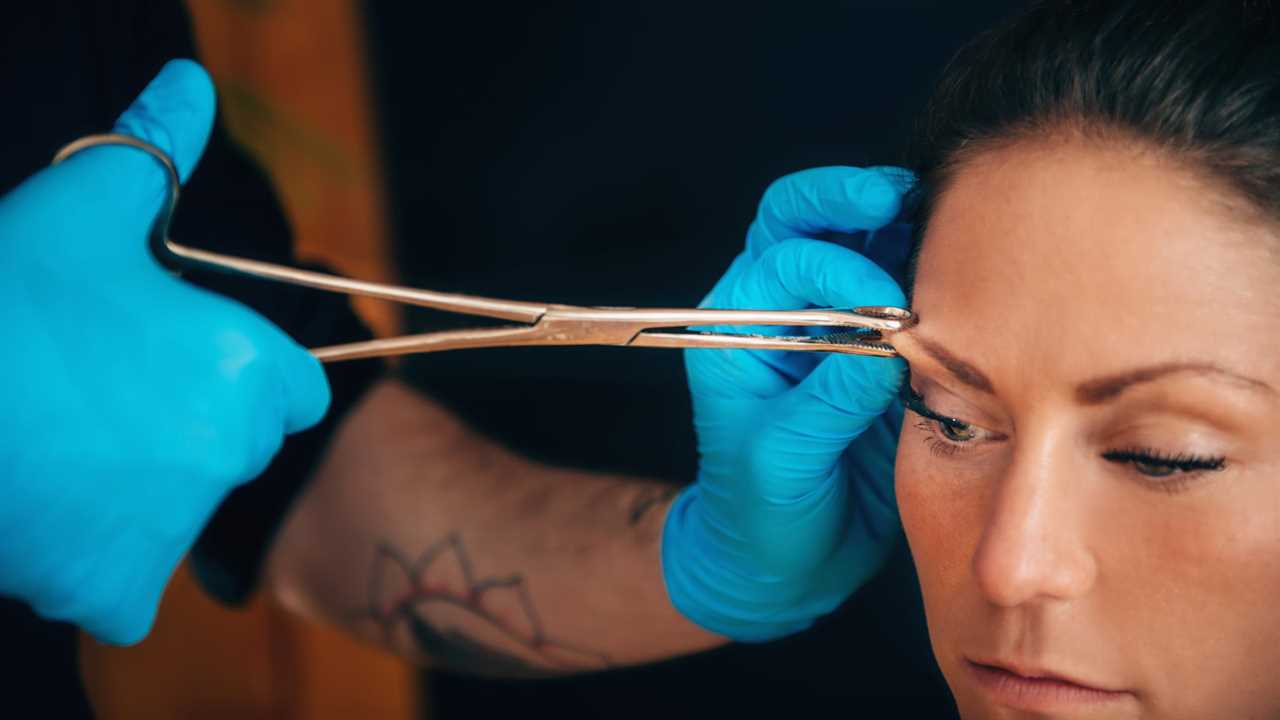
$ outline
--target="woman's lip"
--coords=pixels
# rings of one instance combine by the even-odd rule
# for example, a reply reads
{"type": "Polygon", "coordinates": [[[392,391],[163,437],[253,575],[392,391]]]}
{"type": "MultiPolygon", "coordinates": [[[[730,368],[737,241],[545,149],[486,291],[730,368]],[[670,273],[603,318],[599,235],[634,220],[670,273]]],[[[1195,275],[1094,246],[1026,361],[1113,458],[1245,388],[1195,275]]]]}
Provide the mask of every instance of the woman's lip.
{"type": "Polygon", "coordinates": [[[1013,708],[1034,711],[1043,711],[1115,702],[1130,697],[1130,692],[1102,688],[1050,671],[999,660],[974,660],[966,658],[965,662],[978,685],[996,702],[1013,708]]]}

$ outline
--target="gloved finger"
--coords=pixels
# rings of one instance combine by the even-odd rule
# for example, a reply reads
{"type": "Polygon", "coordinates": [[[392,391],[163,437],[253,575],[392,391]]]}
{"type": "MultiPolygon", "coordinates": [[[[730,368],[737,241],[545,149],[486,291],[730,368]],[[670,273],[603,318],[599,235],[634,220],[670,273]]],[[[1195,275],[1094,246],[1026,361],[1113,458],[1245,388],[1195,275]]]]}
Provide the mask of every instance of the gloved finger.
{"type": "Polygon", "coordinates": [[[168,62],[116,122],[114,131],[144,140],[166,153],[174,161],[182,183],[189,177],[203,152],[212,129],[216,102],[213,83],[206,71],[194,61],[179,59],[168,62]]]}
{"type": "Polygon", "coordinates": [[[785,176],[770,184],[758,206],[757,215],[748,232],[747,251],[753,257],[757,257],[775,244],[794,237],[816,237],[829,232],[850,233],[881,228],[890,222],[899,214],[903,197],[915,181],[908,170],[891,167],[858,168],[834,166],[805,170],[785,176]]]}
{"type": "Polygon", "coordinates": [[[901,359],[833,355],[824,359],[798,385],[779,397],[771,415],[771,422],[767,431],[759,440],[777,466],[789,468],[790,472],[779,476],[770,491],[776,501],[793,501],[808,494],[817,486],[831,478],[846,449],[893,404],[906,367],[901,359]]]}
{"type": "MultiPolygon", "coordinates": [[[[102,643],[118,646],[132,646],[144,639],[153,626],[158,610],[158,598],[138,598],[126,593],[121,599],[130,603],[129,607],[113,608],[109,614],[98,613],[82,617],[74,616],[65,619],[77,622],[84,631],[102,643]]],[[[54,614],[42,613],[42,616],[54,619],[64,619],[54,614]]]]}
{"type": "Polygon", "coordinates": [[[286,403],[285,422],[285,434],[291,434],[305,430],[317,424],[327,413],[331,400],[331,392],[327,376],[321,363],[309,352],[281,333],[279,358],[280,370],[283,380],[286,403]]]}
{"type": "MultiPolygon", "coordinates": [[[[132,646],[142,641],[150,632],[155,622],[164,590],[181,557],[181,552],[167,553],[173,557],[154,563],[139,563],[115,578],[109,586],[114,592],[103,593],[104,598],[99,605],[77,623],[87,632],[101,642],[118,646],[132,646]]],[[[73,615],[67,619],[76,620],[81,616],[73,615]]],[[[138,548],[139,552],[146,553],[146,549],[138,548]]]]}
{"type": "Polygon", "coordinates": [[[262,402],[279,402],[271,406],[271,411],[254,413],[265,423],[251,432],[262,444],[257,455],[266,461],[277,452],[282,433],[290,434],[306,430],[320,421],[328,411],[331,395],[328,378],[319,360],[271,321],[236,303],[235,320],[228,324],[242,333],[243,345],[227,343],[223,346],[229,357],[223,364],[230,368],[259,362],[253,393],[262,402]]]}
{"type": "MultiPolygon", "coordinates": [[[[745,272],[736,287],[735,301],[764,303],[753,306],[785,309],[814,305],[843,308],[871,305],[903,306],[906,298],[894,280],[872,261],[846,248],[820,241],[793,239],[775,246],[745,272]]],[[[899,361],[877,358],[829,354],[789,393],[792,397],[778,408],[779,427],[790,427],[789,419],[798,420],[797,431],[825,437],[828,444],[824,452],[837,454],[892,402],[904,365],[899,361]]]]}
{"type": "MultiPolygon", "coordinates": [[[[29,222],[46,227],[45,240],[54,263],[67,266],[100,267],[102,263],[148,259],[146,236],[164,200],[168,179],[156,159],[134,147],[103,145],[87,148],[33,176],[7,198],[9,206],[24,208],[29,222]]],[[[191,173],[207,142],[214,118],[214,91],[209,77],[195,62],[180,60],[168,63],[116,123],[115,131],[136,136],[153,144],[172,157],[183,179],[191,173]]]]}
{"type": "MultiPolygon", "coordinates": [[[[873,262],[846,248],[822,241],[794,238],[773,246],[754,262],[741,255],[709,297],[705,305],[726,309],[741,308],[771,310],[801,309],[812,306],[846,308],[868,305],[902,306],[905,301],[902,291],[893,279],[873,262]]],[[[816,359],[811,353],[772,351],[743,351],[795,382],[810,372],[816,359]]],[[[731,327],[717,328],[720,332],[749,332],[761,334],[784,334],[795,330],[776,326],[731,327]]]]}
{"type": "MultiPolygon", "coordinates": [[[[155,159],[135,148],[104,145],[87,148],[57,165],[37,172],[0,201],[0,215],[21,214],[21,225],[44,227],[42,251],[49,253],[51,265],[93,267],[122,258],[133,260],[147,257],[145,237],[164,199],[167,177],[155,159]],[[107,240],[126,242],[134,253],[121,253],[119,244],[107,240]]],[[[183,178],[190,174],[207,143],[214,117],[213,86],[207,74],[192,61],[174,61],[166,65],[117,123],[116,130],[146,139],[174,158],[183,178]]]]}
{"type": "Polygon", "coordinates": [[[905,301],[904,295],[894,280],[873,262],[849,249],[823,241],[794,238],[775,245],[753,262],[737,262],[709,297],[710,304],[723,308],[743,308],[769,310],[801,309],[811,307],[849,308],[866,305],[902,306],[905,301]]]}

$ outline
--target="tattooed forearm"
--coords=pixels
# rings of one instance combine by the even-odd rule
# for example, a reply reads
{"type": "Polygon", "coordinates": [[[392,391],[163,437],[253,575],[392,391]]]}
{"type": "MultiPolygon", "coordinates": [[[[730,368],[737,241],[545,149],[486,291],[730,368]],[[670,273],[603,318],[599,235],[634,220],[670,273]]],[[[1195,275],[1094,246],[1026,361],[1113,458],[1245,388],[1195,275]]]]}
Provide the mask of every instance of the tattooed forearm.
{"type": "Polygon", "coordinates": [[[378,384],[342,421],[318,467],[273,543],[263,580],[279,603],[303,616],[332,623],[405,658],[459,671],[507,676],[553,675],[654,661],[723,644],[726,639],[703,630],[681,614],[667,595],[661,562],[663,520],[675,490],[661,481],[554,467],[522,458],[479,436],[442,408],[395,380],[378,384]]]}
{"type": "Polygon", "coordinates": [[[541,676],[569,671],[606,668],[613,664],[606,654],[559,642],[547,634],[523,575],[485,576],[477,575],[460,536],[453,533],[434,544],[412,560],[385,542],[376,548],[368,592],[367,615],[379,624],[389,645],[397,633],[407,633],[416,650],[452,669],[511,677],[541,676]]]}

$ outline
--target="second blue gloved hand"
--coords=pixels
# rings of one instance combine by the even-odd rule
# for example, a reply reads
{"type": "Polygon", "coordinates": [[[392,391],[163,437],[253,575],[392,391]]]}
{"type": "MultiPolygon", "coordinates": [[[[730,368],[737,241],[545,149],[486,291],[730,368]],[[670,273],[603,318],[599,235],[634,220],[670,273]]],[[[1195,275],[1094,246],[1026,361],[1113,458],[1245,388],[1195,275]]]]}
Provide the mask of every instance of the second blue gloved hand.
{"type": "MultiPolygon", "coordinates": [[[[706,629],[743,641],[763,641],[798,631],[838,606],[878,569],[898,532],[892,473],[901,412],[894,400],[905,365],[897,359],[768,351],[702,349],[685,351],[700,457],[699,479],[678,497],[667,517],[663,539],[663,568],[670,599],[682,613],[706,629]]],[[[897,169],[820,168],[784,177],[768,189],[748,235],[747,246],[703,303],[703,307],[766,309],[876,305],[904,306],[904,295],[893,278],[873,261],[845,247],[816,239],[832,233],[852,234],[860,249],[902,259],[906,249],[899,236],[888,240],[868,233],[888,225],[897,214],[911,177],[897,169]]]]}
{"type": "MultiPolygon", "coordinates": [[[[0,496],[0,595],[23,598],[43,617],[75,622],[105,642],[134,643],[148,631],[167,580],[215,508],[232,488],[262,473],[288,433],[314,425],[326,411],[330,396],[324,373],[313,357],[262,317],[235,302],[191,286],[162,269],[147,251],[147,232],[164,196],[165,176],[156,161],[136,148],[94,147],[37,173],[0,200],[0,320],[7,342],[0,359],[0,496]]],[[[184,181],[202,153],[214,119],[214,89],[205,71],[190,61],[169,63],[117,123],[115,131],[143,138],[172,156],[184,181]]]]}

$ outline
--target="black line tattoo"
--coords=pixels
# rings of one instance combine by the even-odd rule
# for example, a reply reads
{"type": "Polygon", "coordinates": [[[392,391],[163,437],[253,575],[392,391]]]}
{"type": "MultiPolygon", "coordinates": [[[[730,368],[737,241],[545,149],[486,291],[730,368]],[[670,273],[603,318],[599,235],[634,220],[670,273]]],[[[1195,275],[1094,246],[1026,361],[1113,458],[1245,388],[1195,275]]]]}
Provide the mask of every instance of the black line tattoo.
{"type": "Polygon", "coordinates": [[[547,636],[522,574],[478,578],[459,534],[452,533],[428,548],[412,562],[389,544],[381,543],[376,548],[368,591],[368,606],[363,615],[371,618],[380,625],[388,645],[397,627],[404,622],[420,651],[449,667],[510,677],[537,677],[561,671],[608,668],[612,665],[609,655],[560,642],[547,636]],[[431,604],[446,604],[463,611],[528,651],[535,662],[473,638],[460,628],[438,628],[423,617],[422,611],[431,604]],[[463,577],[464,588],[454,589],[427,580],[426,573],[444,557],[456,561],[463,577]],[[485,601],[489,594],[503,591],[514,593],[527,628],[494,612],[485,601]],[[387,598],[390,572],[398,573],[406,590],[398,595],[387,598]]]}
{"type": "Polygon", "coordinates": [[[628,524],[635,527],[652,508],[662,504],[678,495],[681,489],[680,487],[657,486],[640,493],[633,502],[628,515],[628,524]]]}

